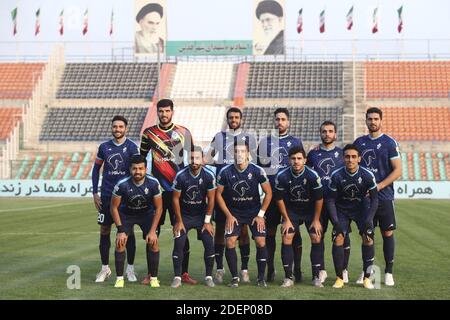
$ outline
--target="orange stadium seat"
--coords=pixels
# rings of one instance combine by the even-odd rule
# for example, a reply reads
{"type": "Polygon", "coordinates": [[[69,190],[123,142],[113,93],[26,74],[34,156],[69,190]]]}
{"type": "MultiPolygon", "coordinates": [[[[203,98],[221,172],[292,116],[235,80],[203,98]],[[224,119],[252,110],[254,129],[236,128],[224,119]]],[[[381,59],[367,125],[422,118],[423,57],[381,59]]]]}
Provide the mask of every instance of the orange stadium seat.
{"type": "Polygon", "coordinates": [[[0,99],[27,99],[31,98],[33,89],[34,86],[42,74],[45,64],[41,63],[0,63],[0,99]]]}

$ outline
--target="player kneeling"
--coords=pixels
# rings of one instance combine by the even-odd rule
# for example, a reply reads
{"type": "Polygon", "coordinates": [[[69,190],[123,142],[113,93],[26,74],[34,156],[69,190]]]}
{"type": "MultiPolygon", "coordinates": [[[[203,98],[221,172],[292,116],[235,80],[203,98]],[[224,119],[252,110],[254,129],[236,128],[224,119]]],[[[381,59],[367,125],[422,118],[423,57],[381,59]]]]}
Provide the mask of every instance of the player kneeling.
{"type": "Polygon", "coordinates": [[[159,261],[159,251],[157,229],[162,212],[162,206],[161,189],[158,181],[154,178],[146,174],[147,161],[143,155],[136,155],[131,158],[131,163],[130,170],[131,176],[119,181],[114,188],[111,203],[111,214],[117,227],[117,234],[115,256],[115,262],[117,278],[115,287],[120,288],[124,287],[124,280],[123,276],[125,256],[125,248],[128,236],[132,231],[135,224],[139,225],[143,233],[143,237],[146,242],[146,252],[148,269],[148,273],[152,275],[150,282],[150,287],[159,287],[159,282],[157,278],[159,261]],[[119,213],[119,206],[121,206],[121,212],[119,213]]]}
{"type": "Polygon", "coordinates": [[[178,172],[173,183],[173,207],[175,212],[176,220],[173,230],[174,236],[173,263],[175,276],[171,285],[172,288],[179,288],[182,284],[182,277],[183,249],[190,229],[196,229],[198,239],[202,241],[204,246],[204,259],[206,271],[205,284],[209,287],[215,287],[212,276],[215,255],[214,250],[213,237],[214,231],[211,221],[211,217],[214,206],[214,202],[216,185],[214,173],[202,166],[203,160],[203,152],[201,147],[195,146],[191,152],[189,166],[178,172]]]}

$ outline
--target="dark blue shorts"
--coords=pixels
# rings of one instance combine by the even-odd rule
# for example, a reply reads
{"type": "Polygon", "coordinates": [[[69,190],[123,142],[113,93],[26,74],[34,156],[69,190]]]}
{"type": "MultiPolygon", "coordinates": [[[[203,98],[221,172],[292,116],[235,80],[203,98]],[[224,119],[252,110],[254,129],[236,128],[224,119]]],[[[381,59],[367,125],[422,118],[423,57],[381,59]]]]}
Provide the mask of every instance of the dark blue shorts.
{"type": "Polygon", "coordinates": [[[172,201],[173,196],[173,192],[165,191],[162,192],[163,209],[159,224],[159,225],[163,225],[165,222],[166,212],[168,212],[170,220],[172,226],[176,223],[175,214],[173,207],[172,201]]]}
{"type": "Polygon", "coordinates": [[[396,229],[396,224],[395,213],[394,202],[390,200],[385,201],[379,201],[378,207],[376,212],[374,218],[373,224],[380,227],[381,231],[391,231],[396,229]]]}
{"type": "Polygon", "coordinates": [[[97,220],[99,225],[107,226],[111,226],[114,222],[110,212],[110,208],[111,198],[109,197],[101,197],[102,207],[102,208],[98,213],[98,218],[97,220]]]}
{"type": "MultiPolygon", "coordinates": [[[[314,213],[309,215],[300,216],[296,215],[289,215],[289,217],[294,228],[293,230],[291,229],[287,232],[290,233],[294,233],[298,230],[299,231],[300,226],[304,223],[308,233],[315,233],[315,230],[310,228],[314,219],[314,213]]],[[[321,214],[320,222],[322,226],[323,230],[324,228],[324,223],[322,215],[321,214]]],[[[324,230],[323,233],[325,232],[324,230]]]]}
{"type": "Polygon", "coordinates": [[[358,228],[359,232],[359,234],[363,234],[364,232],[365,217],[361,214],[349,215],[348,213],[340,212],[338,210],[337,214],[339,222],[345,236],[349,233],[351,232],[351,223],[353,220],[356,224],[358,228]]]}
{"type": "Polygon", "coordinates": [[[219,205],[215,204],[213,218],[213,220],[217,223],[215,224],[224,225],[226,221],[226,217],[222,210],[220,209],[219,205]]]}
{"type": "Polygon", "coordinates": [[[142,231],[143,233],[143,238],[145,241],[145,239],[149,232],[151,228],[153,222],[154,214],[148,215],[135,215],[137,216],[130,215],[120,214],[122,225],[127,236],[131,234],[133,231],[134,225],[138,225],[142,231]]]}
{"type": "Polygon", "coordinates": [[[260,232],[257,229],[257,223],[251,224],[252,219],[254,218],[250,219],[241,220],[236,217],[238,221],[237,225],[235,224],[233,229],[230,234],[225,232],[225,238],[233,237],[235,236],[239,237],[241,233],[243,225],[248,225],[251,231],[253,240],[256,237],[266,237],[266,231],[260,232]]]}

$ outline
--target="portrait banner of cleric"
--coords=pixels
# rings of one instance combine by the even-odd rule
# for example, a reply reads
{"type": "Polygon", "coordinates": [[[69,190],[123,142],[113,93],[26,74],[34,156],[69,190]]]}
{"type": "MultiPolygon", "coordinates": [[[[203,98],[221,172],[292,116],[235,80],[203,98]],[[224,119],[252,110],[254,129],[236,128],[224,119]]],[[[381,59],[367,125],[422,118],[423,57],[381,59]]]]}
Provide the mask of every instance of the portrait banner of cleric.
{"type": "Polygon", "coordinates": [[[165,50],[166,37],[167,33],[166,12],[165,13],[166,4],[166,0],[154,0],[150,2],[147,0],[135,0],[135,48],[135,54],[140,55],[157,55],[159,50],[159,54],[164,54],[165,50]]]}
{"type": "Polygon", "coordinates": [[[284,31],[285,27],[284,0],[254,0],[255,11],[253,27],[253,55],[281,55],[285,54],[285,44],[284,31]]]}

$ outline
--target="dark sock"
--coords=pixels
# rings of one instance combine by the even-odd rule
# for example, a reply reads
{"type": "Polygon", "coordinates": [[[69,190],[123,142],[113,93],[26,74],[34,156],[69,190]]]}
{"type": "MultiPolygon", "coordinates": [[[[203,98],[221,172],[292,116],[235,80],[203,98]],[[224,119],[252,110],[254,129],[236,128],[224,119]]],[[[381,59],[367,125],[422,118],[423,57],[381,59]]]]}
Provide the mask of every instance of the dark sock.
{"type": "Polygon", "coordinates": [[[244,244],[239,246],[241,258],[241,270],[248,270],[248,264],[250,256],[250,244],[244,244]]]}
{"type": "Polygon", "coordinates": [[[258,280],[263,280],[264,278],[267,262],[267,255],[268,255],[266,246],[262,247],[257,247],[256,257],[258,273],[258,280]]]}
{"type": "Polygon", "coordinates": [[[322,250],[323,246],[319,243],[318,244],[314,243],[311,244],[311,249],[310,256],[312,268],[312,275],[313,279],[318,278],[320,269],[321,267],[321,260],[323,256],[323,252],[322,250]]]}
{"type": "Polygon", "coordinates": [[[111,242],[110,239],[110,234],[106,235],[100,235],[100,239],[99,248],[101,259],[102,265],[108,265],[109,263],[109,254],[111,242]]]}
{"type": "Polygon", "coordinates": [[[393,273],[394,254],[395,248],[395,242],[394,235],[393,235],[389,237],[383,237],[383,248],[385,263],[386,261],[385,273],[393,273]]]}
{"type": "Polygon", "coordinates": [[[324,239],[322,238],[320,243],[319,243],[321,255],[320,256],[320,270],[325,270],[325,263],[324,254],[325,248],[324,243],[324,239]]]}
{"type": "Polygon", "coordinates": [[[215,258],[217,269],[223,269],[223,258],[225,246],[222,244],[214,244],[215,258]]]}
{"type": "Polygon", "coordinates": [[[190,246],[189,239],[186,235],[186,239],[183,251],[182,271],[182,274],[187,273],[188,273],[189,262],[190,252],[190,246]]]}
{"type": "Polygon", "coordinates": [[[274,271],[274,257],[276,249],[276,239],[275,235],[267,235],[266,240],[266,245],[268,253],[268,257],[267,264],[268,272],[270,273],[274,271]]]}
{"type": "Polygon", "coordinates": [[[128,265],[132,265],[134,264],[136,249],[136,243],[135,234],[133,233],[128,236],[126,245],[127,261],[128,265]]]}
{"type": "Polygon", "coordinates": [[[341,278],[342,279],[343,278],[342,274],[343,270],[343,266],[344,254],[343,246],[338,246],[334,244],[333,243],[332,253],[335,270],[337,277],[341,278]]]}
{"type": "Polygon", "coordinates": [[[349,233],[347,233],[344,239],[344,264],[343,269],[348,270],[348,265],[349,261],[351,244],[350,243],[350,238],[349,233]]]}
{"type": "Polygon", "coordinates": [[[115,259],[116,275],[119,276],[123,276],[124,272],[125,254],[125,252],[119,252],[115,251],[115,259]]]}
{"type": "Polygon", "coordinates": [[[158,271],[160,254],[158,250],[158,252],[154,252],[148,249],[147,250],[147,259],[148,273],[151,274],[152,277],[157,277],[158,275],[158,271]]]}
{"type": "Polygon", "coordinates": [[[363,268],[364,272],[364,277],[365,277],[369,278],[371,274],[369,267],[373,266],[374,256],[374,245],[362,245],[363,268]]]}
{"type": "Polygon", "coordinates": [[[294,258],[294,254],[292,245],[290,245],[282,244],[281,253],[283,266],[285,273],[285,278],[293,279],[292,278],[292,267],[294,258]]]}
{"type": "Polygon", "coordinates": [[[174,246],[172,254],[173,265],[174,271],[174,275],[177,276],[181,277],[182,273],[183,252],[183,249],[185,245],[186,235],[184,234],[174,240],[174,246]]]}
{"type": "Polygon", "coordinates": [[[206,231],[204,231],[201,235],[201,239],[203,243],[204,249],[204,255],[205,271],[205,275],[208,276],[212,276],[212,272],[214,264],[214,259],[215,255],[214,252],[213,237],[206,231]]]}
{"type": "Polygon", "coordinates": [[[238,277],[237,262],[237,256],[236,249],[234,248],[226,248],[225,250],[225,254],[229,269],[231,274],[233,278],[238,277]]]}
{"type": "Polygon", "coordinates": [[[296,234],[293,239],[293,244],[292,242],[294,257],[294,271],[300,272],[301,268],[302,248],[302,239],[301,234],[296,234]]]}

